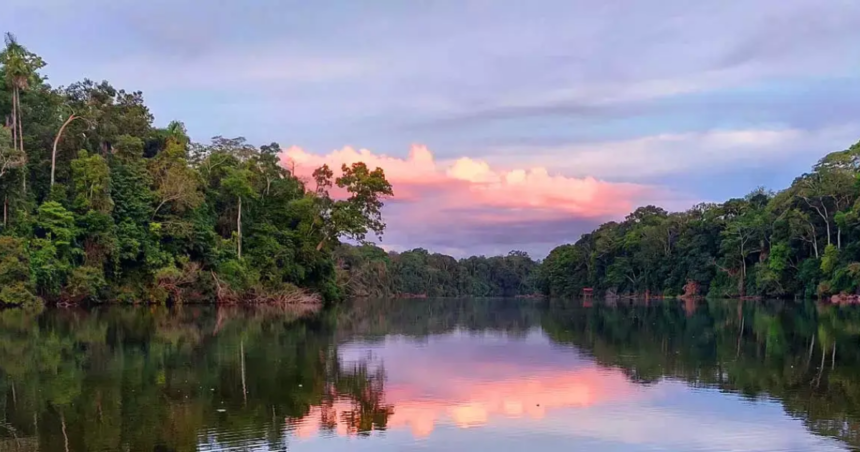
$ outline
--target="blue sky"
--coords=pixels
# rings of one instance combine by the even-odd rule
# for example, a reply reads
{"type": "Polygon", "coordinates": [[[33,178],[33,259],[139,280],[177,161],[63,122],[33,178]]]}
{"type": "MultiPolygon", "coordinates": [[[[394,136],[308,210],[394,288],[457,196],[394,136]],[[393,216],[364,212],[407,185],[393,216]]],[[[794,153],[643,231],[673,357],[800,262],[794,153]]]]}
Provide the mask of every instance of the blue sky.
{"type": "MultiPolygon", "coordinates": [[[[828,152],[844,149],[860,138],[860,2],[848,0],[725,0],[720,2],[593,0],[281,1],[221,2],[97,0],[6,0],[0,25],[49,62],[44,71],[55,86],[85,78],[110,80],[118,88],[143,91],[159,125],[176,118],[185,122],[194,140],[203,141],[214,135],[244,136],[258,145],[275,141],[322,157],[345,146],[406,160],[414,143],[428,147],[442,175],[460,158],[485,164],[498,176],[520,169],[542,168],[565,183],[592,177],[607,184],[638,184],[651,194],[628,199],[630,206],[649,201],[677,210],[697,201],[740,196],[759,185],[780,189],[828,152]]],[[[548,216],[550,187],[526,208],[475,198],[475,209],[495,209],[490,219],[480,220],[461,205],[454,207],[426,194],[388,209],[390,227],[383,243],[394,250],[422,246],[455,254],[496,253],[519,247],[540,256],[557,243],[572,240],[604,220],[623,216],[621,211],[595,213],[579,205],[548,216]],[[409,222],[416,212],[435,212],[446,223],[409,222]]],[[[484,188],[473,179],[457,198],[484,188]]]]}

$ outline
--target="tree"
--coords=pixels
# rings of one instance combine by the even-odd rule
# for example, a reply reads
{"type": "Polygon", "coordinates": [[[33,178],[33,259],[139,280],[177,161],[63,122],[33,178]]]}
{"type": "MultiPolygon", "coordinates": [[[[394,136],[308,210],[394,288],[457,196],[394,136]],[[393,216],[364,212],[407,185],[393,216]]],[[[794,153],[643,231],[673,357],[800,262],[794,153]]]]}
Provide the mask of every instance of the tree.
{"type": "Polygon", "coordinates": [[[55,180],[56,159],[57,153],[57,146],[60,140],[65,129],[72,121],[83,118],[74,114],[70,114],[69,116],[63,123],[59,130],[53,143],[52,151],[51,168],[51,175],[50,186],[53,187],[55,180]]]}
{"type": "Polygon", "coordinates": [[[0,126],[0,178],[4,177],[13,169],[19,168],[23,163],[23,155],[20,150],[15,148],[12,143],[12,137],[9,129],[0,126]]]}
{"type": "Polygon", "coordinates": [[[728,222],[723,233],[724,239],[722,247],[729,262],[733,262],[740,267],[740,279],[738,283],[738,294],[742,296],[745,294],[745,289],[747,273],[747,259],[750,254],[762,251],[760,243],[765,225],[763,212],[751,206],[744,213],[728,222]]]}
{"type": "Polygon", "coordinates": [[[342,175],[333,182],[341,189],[345,189],[348,194],[347,200],[333,200],[329,194],[332,184],[333,171],[326,165],[316,170],[313,175],[316,185],[316,198],[319,207],[322,238],[317,246],[317,250],[321,250],[325,243],[342,236],[364,243],[367,233],[372,231],[380,238],[385,228],[385,224],[382,220],[381,211],[384,204],[383,199],[394,195],[392,187],[385,177],[384,171],[380,168],[370,171],[364,163],[358,162],[350,166],[342,165],[342,175]]]}
{"type": "Polygon", "coordinates": [[[0,236],[0,305],[17,305],[35,301],[33,285],[31,278],[30,260],[26,241],[20,238],[0,236]]]}
{"type": "Polygon", "coordinates": [[[81,252],[75,246],[74,240],[77,234],[76,232],[74,215],[57,202],[46,202],[39,207],[34,227],[34,234],[36,238],[31,241],[31,266],[36,285],[41,295],[56,295],[61,291],[73,266],[73,258],[81,252]]]}
{"type": "MultiPolygon", "coordinates": [[[[0,127],[0,182],[6,182],[6,178],[10,171],[21,167],[24,162],[24,154],[12,144],[12,136],[10,130],[4,127],[0,127]]],[[[9,203],[8,194],[4,189],[3,204],[3,224],[5,227],[8,223],[8,213],[9,203]]]]}
{"type": "Polygon", "coordinates": [[[177,213],[198,207],[203,201],[203,197],[200,191],[199,175],[186,163],[184,147],[181,141],[172,138],[168,140],[166,149],[154,158],[150,166],[154,188],[155,199],[158,203],[153,212],[153,219],[155,219],[161,209],[166,205],[170,204],[177,213]]]}
{"type": "Polygon", "coordinates": [[[251,170],[240,168],[232,168],[222,183],[227,192],[231,194],[237,201],[236,229],[237,233],[237,257],[242,260],[242,203],[243,199],[255,198],[256,194],[251,184],[251,170]]]}
{"type": "MultiPolygon", "coordinates": [[[[831,153],[821,159],[814,168],[815,173],[819,176],[818,181],[820,188],[826,195],[832,208],[830,213],[833,217],[837,228],[837,249],[841,249],[842,225],[834,219],[844,213],[854,203],[858,195],[857,185],[858,163],[860,159],[860,142],[843,151],[831,153]]],[[[827,218],[828,224],[831,219],[827,218]]]]}
{"type": "MultiPolygon", "coordinates": [[[[0,55],[0,62],[2,62],[5,75],[5,81],[12,93],[12,120],[11,125],[13,146],[23,154],[23,167],[26,168],[26,153],[24,149],[23,124],[20,96],[22,92],[28,88],[37,70],[45,66],[41,58],[30,52],[18,42],[12,33],[6,33],[5,38],[6,47],[0,55]]],[[[22,179],[23,189],[26,193],[26,169],[22,179]]]]}
{"type": "Polygon", "coordinates": [[[87,151],[83,150],[78,153],[78,158],[71,162],[75,195],[73,205],[78,211],[85,212],[89,210],[93,210],[104,213],[110,213],[113,209],[113,202],[110,195],[110,169],[105,159],[98,155],[89,155],[87,151]]]}

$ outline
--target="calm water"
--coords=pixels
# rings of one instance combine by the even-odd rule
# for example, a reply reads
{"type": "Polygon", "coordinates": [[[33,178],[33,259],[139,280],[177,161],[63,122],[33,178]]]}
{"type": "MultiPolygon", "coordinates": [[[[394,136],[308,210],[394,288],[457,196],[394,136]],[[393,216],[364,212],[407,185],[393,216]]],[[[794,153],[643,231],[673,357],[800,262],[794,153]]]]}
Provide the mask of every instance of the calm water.
{"type": "Polygon", "coordinates": [[[589,303],[498,300],[390,300],[358,303],[303,319],[280,311],[190,307],[180,309],[118,308],[89,311],[49,310],[38,314],[12,310],[0,313],[0,451],[190,451],[194,450],[415,451],[844,451],[860,446],[860,309],[809,304],[716,302],[589,303]]]}

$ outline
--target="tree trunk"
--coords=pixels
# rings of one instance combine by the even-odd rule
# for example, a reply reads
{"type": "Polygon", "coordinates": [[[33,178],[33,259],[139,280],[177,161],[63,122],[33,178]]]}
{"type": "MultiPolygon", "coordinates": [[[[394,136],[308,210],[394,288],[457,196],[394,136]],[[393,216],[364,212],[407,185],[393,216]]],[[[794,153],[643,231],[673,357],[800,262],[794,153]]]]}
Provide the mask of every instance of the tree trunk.
{"type": "Polygon", "coordinates": [[[22,174],[22,179],[23,195],[26,196],[27,188],[27,163],[28,159],[24,150],[24,146],[22,122],[20,102],[20,90],[16,86],[15,91],[15,97],[16,111],[18,116],[17,120],[19,149],[23,155],[22,174]]]}
{"type": "Polygon", "coordinates": [[[18,138],[21,152],[24,153],[24,146],[23,127],[22,112],[20,102],[20,90],[16,87],[16,99],[18,118],[17,122],[19,130],[18,131],[18,138]]]}
{"type": "Polygon", "coordinates": [[[837,249],[841,249],[841,227],[838,227],[837,230],[837,249]]]}
{"type": "Polygon", "coordinates": [[[240,195],[238,198],[238,204],[237,227],[237,237],[238,239],[237,248],[238,257],[241,261],[242,257],[242,227],[241,223],[242,211],[242,199],[240,195]]]}
{"type": "Polygon", "coordinates": [[[51,164],[51,179],[50,186],[53,187],[55,180],[55,171],[57,151],[58,142],[60,141],[63,132],[67,125],[77,118],[74,114],[71,114],[67,120],[63,124],[59,130],[57,135],[53,143],[52,159],[51,164]]]}
{"type": "Polygon", "coordinates": [[[3,216],[3,223],[4,227],[7,226],[8,222],[8,195],[4,195],[3,216]]]}
{"type": "Polygon", "coordinates": [[[13,88],[12,95],[12,106],[11,129],[12,133],[13,149],[18,150],[18,144],[17,135],[18,131],[17,122],[17,115],[16,100],[15,91],[13,88]]]}

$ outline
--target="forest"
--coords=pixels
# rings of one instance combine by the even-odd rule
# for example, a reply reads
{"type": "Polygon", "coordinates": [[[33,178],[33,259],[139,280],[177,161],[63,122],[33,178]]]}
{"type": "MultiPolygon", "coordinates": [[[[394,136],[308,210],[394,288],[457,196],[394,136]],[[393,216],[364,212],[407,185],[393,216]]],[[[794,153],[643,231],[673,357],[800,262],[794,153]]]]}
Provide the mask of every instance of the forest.
{"type": "Polygon", "coordinates": [[[860,287],[860,143],[828,155],[778,193],[759,188],[743,198],[697,205],[686,211],[671,213],[654,206],[639,207],[622,221],[607,222],[574,243],[559,245],[540,262],[517,250],[505,256],[456,258],[419,248],[399,253],[386,251],[371,243],[384,232],[383,205],[395,193],[383,170],[357,163],[339,168],[320,167],[306,180],[280,165],[278,142],[254,147],[243,138],[214,137],[207,143],[193,142],[179,120],[157,127],[140,91],[128,91],[88,79],[66,86],[52,87],[42,72],[47,63],[8,33],[0,59],[0,172],[0,305],[95,302],[144,303],[301,301],[334,301],[346,298],[404,296],[414,297],[577,296],[590,287],[599,295],[803,298],[838,296],[851,299],[860,287]]]}
{"type": "Polygon", "coordinates": [[[855,301],[860,275],[860,146],[858,142],[845,150],[827,154],[807,173],[795,178],[788,188],[776,193],[759,188],[742,198],[731,199],[723,203],[699,204],[684,212],[670,213],[656,206],[640,207],[620,222],[610,222],[583,236],[575,243],[560,246],[551,251],[540,267],[541,292],[554,296],[573,296],[589,286],[599,293],[673,295],[698,295],[716,297],[812,298],[840,295],[843,300],[855,301]]]}
{"type": "Polygon", "coordinates": [[[372,244],[357,246],[343,243],[335,251],[338,284],[349,298],[380,297],[502,297],[531,296],[538,293],[538,263],[523,251],[512,251],[505,256],[472,256],[460,259],[419,248],[403,252],[387,252],[372,244]]]}
{"type": "Polygon", "coordinates": [[[192,143],[181,121],[157,128],[140,92],[128,92],[105,82],[83,81],[63,87],[51,87],[41,71],[47,64],[8,33],[0,60],[0,118],[6,119],[0,130],[0,199],[3,211],[0,226],[0,305],[27,305],[44,301],[63,303],[102,301],[153,303],[207,301],[231,302],[336,300],[342,297],[337,285],[333,251],[343,237],[361,243],[385,229],[381,214],[384,199],[394,194],[382,170],[358,163],[340,168],[319,167],[309,181],[301,180],[279,165],[280,146],[276,143],[255,147],[242,138],[215,137],[207,144],[192,143]],[[329,196],[335,187],[348,195],[344,200],[329,196]]]}

